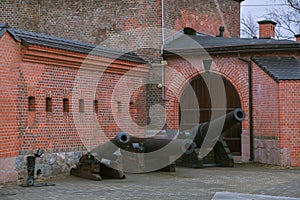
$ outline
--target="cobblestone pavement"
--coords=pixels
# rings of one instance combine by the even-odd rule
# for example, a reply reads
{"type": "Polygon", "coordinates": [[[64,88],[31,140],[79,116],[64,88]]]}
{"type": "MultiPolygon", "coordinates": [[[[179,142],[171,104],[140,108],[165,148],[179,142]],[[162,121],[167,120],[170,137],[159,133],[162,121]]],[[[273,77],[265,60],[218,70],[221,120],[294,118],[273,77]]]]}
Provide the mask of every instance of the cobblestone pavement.
{"type": "Polygon", "coordinates": [[[55,186],[41,187],[22,187],[14,185],[10,185],[0,186],[0,199],[11,200],[33,200],[50,199],[69,200],[82,199],[86,200],[95,199],[137,199],[166,200],[164,199],[180,200],[185,199],[190,200],[195,199],[199,200],[224,199],[247,199],[251,200],[262,199],[283,199],[282,196],[291,198],[286,199],[300,199],[300,169],[281,169],[278,167],[268,167],[260,165],[245,164],[241,164],[231,168],[221,168],[213,167],[201,169],[193,169],[176,167],[176,172],[157,172],[142,174],[127,174],[127,178],[122,180],[111,179],[100,181],[93,181],[67,175],[62,178],[58,178],[47,180],[48,183],[55,183],[55,186]],[[282,197],[264,198],[264,195],[280,196],[282,197]],[[258,194],[260,196],[255,198],[254,194],[258,194]]]}

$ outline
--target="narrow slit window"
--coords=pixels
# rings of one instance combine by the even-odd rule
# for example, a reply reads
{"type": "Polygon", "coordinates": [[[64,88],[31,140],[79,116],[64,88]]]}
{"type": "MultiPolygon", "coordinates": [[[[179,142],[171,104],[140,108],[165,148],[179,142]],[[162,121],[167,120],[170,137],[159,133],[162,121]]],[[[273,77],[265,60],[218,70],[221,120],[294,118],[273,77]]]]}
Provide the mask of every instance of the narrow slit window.
{"type": "Polygon", "coordinates": [[[84,111],[84,99],[79,99],[79,112],[83,113],[84,111]]]}
{"type": "Polygon", "coordinates": [[[98,112],[98,101],[96,100],[94,100],[93,104],[94,110],[93,108],[95,114],[96,113],[98,112]]]}
{"type": "Polygon", "coordinates": [[[118,101],[117,104],[117,112],[120,113],[121,113],[122,109],[122,105],[121,101],[118,101]]]}
{"type": "Polygon", "coordinates": [[[68,113],[69,111],[69,99],[65,98],[63,100],[63,112],[68,113]]]}
{"type": "Polygon", "coordinates": [[[52,98],[48,97],[46,99],[46,112],[52,112],[52,98]]]}
{"type": "Polygon", "coordinates": [[[28,99],[28,111],[35,111],[35,97],[31,96],[29,96],[28,99]]]}

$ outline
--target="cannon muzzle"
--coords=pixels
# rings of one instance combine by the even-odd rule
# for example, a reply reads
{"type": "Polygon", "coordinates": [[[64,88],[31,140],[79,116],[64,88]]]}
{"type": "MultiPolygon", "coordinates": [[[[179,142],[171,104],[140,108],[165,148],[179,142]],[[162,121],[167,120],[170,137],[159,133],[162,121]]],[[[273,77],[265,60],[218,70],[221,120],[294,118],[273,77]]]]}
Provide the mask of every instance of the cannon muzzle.
{"type": "Polygon", "coordinates": [[[128,133],[121,131],[123,132],[120,132],[116,135],[115,140],[117,143],[126,145],[127,144],[130,142],[130,135],[128,133]]]}
{"type": "Polygon", "coordinates": [[[234,110],[225,115],[218,118],[209,122],[203,123],[194,128],[194,133],[193,135],[195,136],[194,140],[197,146],[200,148],[204,140],[207,135],[208,132],[210,135],[208,138],[213,141],[219,140],[218,139],[222,133],[226,131],[235,125],[239,123],[245,118],[245,114],[243,110],[238,108],[234,110]]]}

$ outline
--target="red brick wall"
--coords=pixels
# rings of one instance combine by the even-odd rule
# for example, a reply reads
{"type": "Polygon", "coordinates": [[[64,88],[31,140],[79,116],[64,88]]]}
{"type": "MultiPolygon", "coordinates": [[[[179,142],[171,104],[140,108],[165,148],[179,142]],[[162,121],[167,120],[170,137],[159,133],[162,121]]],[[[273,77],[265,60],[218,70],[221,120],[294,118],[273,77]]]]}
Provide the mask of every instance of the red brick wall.
{"type": "Polygon", "coordinates": [[[18,109],[20,97],[19,95],[20,93],[17,83],[19,82],[19,73],[18,64],[21,60],[20,53],[19,44],[12,39],[9,34],[5,33],[0,39],[0,103],[0,139],[1,143],[0,148],[0,158],[15,156],[18,154],[18,129],[19,109],[18,109]]]}
{"type": "Polygon", "coordinates": [[[288,164],[283,164],[281,160],[280,150],[278,146],[280,132],[279,119],[279,113],[280,109],[279,104],[279,87],[278,83],[274,80],[267,74],[255,64],[253,62],[253,117],[254,159],[258,162],[276,165],[290,165],[288,164]]]}
{"type": "Polygon", "coordinates": [[[290,166],[299,166],[300,164],[300,123],[299,115],[300,111],[300,85],[299,81],[280,81],[278,89],[279,93],[279,103],[280,107],[279,116],[280,123],[279,127],[280,131],[279,137],[280,141],[279,144],[279,148],[284,149],[288,149],[289,154],[290,158],[290,166]]]}
{"type": "Polygon", "coordinates": [[[276,82],[268,75],[257,66],[253,63],[253,117],[254,135],[258,137],[271,137],[278,139],[279,133],[280,132],[279,127],[279,104],[278,83],[276,82]]]}
{"type": "Polygon", "coordinates": [[[77,70],[47,65],[25,62],[21,64],[20,69],[23,77],[21,82],[23,93],[19,108],[23,117],[19,120],[20,142],[20,148],[21,154],[26,155],[29,151],[33,151],[39,148],[46,149],[46,152],[63,152],[68,151],[83,150],[82,145],[75,126],[73,123],[74,120],[71,114],[74,110],[70,107],[70,113],[63,113],[63,98],[68,98],[70,102],[70,105],[74,104],[71,92],[74,85],[74,77],[76,76],[77,70]],[[35,96],[36,110],[34,111],[28,111],[28,96],[35,96]],[[52,98],[52,112],[46,112],[46,98],[48,97],[52,98]]]}
{"type": "Polygon", "coordinates": [[[185,27],[190,27],[200,32],[212,35],[219,35],[219,27],[224,25],[225,29],[225,37],[239,37],[240,23],[239,25],[240,17],[240,3],[233,1],[220,1],[208,0],[199,2],[190,0],[182,1],[166,0],[165,4],[166,22],[166,26],[170,29],[180,30],[185,27]]]}
{"type": "Polygon", "coordinates": [[[256,153],[256,160],[260,162],[285,166],[299,166],[299,121],[298,117],[299,113],[299,88],[300,86],[299,81],[281,81],[277,82],[274,80],[255,64],[253,62],[253,104],[254,134],[254,146],[256,153]]]}
{"type": "MultiPolygon", "coordinates": [[[[46,148],[49,152],[82,150],[82,143],[90,149],[104,141],[106,137],[110,139],[118,132],[122,130],[132,134],[142,134],[145,132],[141,129],[134,129],[134,123],[130,121],[131,119],[127,113],[130,101],[131,93],[124,93],[124,87],[131,88],[144,80],[136,77],[132,77],[121,81],[122,75],[105,73],[100,75],[94,71],[81,70],[45,65],[43,70],[39,75],[40,79],[34,86],[36,93],[37,110],[34,117],[29,121],[33,121],[32,125],[24,131],[26,135],[22,143],[22,150],[33,150],[39,147],[46,148]],[[51,97],[53,101],[53,112],[49,113],[45,112],[45,97],[51,97]],[[70,113],[63,113],[62,103],[64,97],[70,99],[70,113]],[[79,99],[84,99],[84,112],[79,114],[79,99]],[[93,101],[98,100],[98,111],[96,116],[93,110],[93,101]],[[117,90],[116,86],[117,82],[123,86],[123,90],[117,90]],[[118,102],[121,102],[121,111],[118,111],[118,102]],[[26,144],[30,144],[29,148],[26,144]]],[[[36,66],[29,63],[24,69],[23,73],[30,72],[36,70],[36,66]]],[[[33,84],[31,81],[25,81],[29,84],[33,84]]],[[[142,107],[141,103],[136,106],[142,107]]],[[[24,102],[25,107],[27,102],[24,102]]],[[[26,114],[26,107],[24,111],[26,114]]]]}
{"type": "Polygon", "coordinates": [[[36,46],[27,49],[23,46],[23,59],[27,62],[21,61],[21,49],[19,45],[9,34],[5,33],[1,38],[1,81],[0,85],[1,97],[1,125],[0,136],[1,142],[0,157],[6,157],[31,154],[39,148],[45,150],[45,153],[68,152],[90,149],[102,143],[106,138],[111,138],[121,130],[134,134],[145,135],[145,110],[146,106],[144,85],[146,74],[139,71],[148,70],[144,67],[135,71],[135,68],[139,68],[138,64],[129,62],[104,58],[99,58],[96,65],[99,69],[92,67],[88,68],[86,63],[83,59],[86,55],[36,46]],[[28,111],[28,96],[35,97],[35,111],[28,111]],[[46,98],[52,98],[52,112],[46,112],[46,98]],[[63,112],[63,99],[69,99],[69,112],[63,112]],[[84,99],[84,112],[79,113],[79,99],[84,99]],[[65,63],[54,60],[64,56],[68,58],[65,63]],[[94,100],[98,100],[98,112],[94,112],[94,100]],[[38,60],[39,55],[47,55],[48,59],[38,60]],[[39,53],[39,47],[44,51],[49,51],[45,54],[39,53]],[[35,57],[29,56],[33,48],[35,52],[35,57]],[[80,58],[85,64],[77,66],[80,58]],[[122,110],[118,111],[118,101],[121,105],[122,110]],[[133,70],[128,71],[130,66],[133,70]],[[52,64],[42,64],[48,62],[52,64]],[[100,66],[109,66],[104,68],[100,66]]]}
{"type": "MultiPolygon", "coordinates": [[[[13,27],[25,30],[30,30],[55,36],[64,37],[83,42],[99,44],[113,34],[132,29],[150,27],[161,28],[161,0],[126,1],[122,0],[110,1],[112,0],[91,0],[81,1],[45,0],[41,1],[35,0],[23,0],[19,1],[7,0],[0,1],[0,9],[4,11],[0,16],[0,21],[9,23],[13,27]]],[[[202,32],[214,35],[218,34],[219,26],[225,26],[225,36],[239,37],[239,26],[240,12],[239,3],[233,0],[213,1],[215,0],[197,1],[188,0],[184,1],[164,0],[165,12],[165,28],[178,30],[188,26],[202,32]]],[[[152,33],[145,29],[139,33],[154,37],[152,33]]],[[[144,39],[140,41],[145,45],[148,41],[144,39]]],[[[127,44],[125,40],[124,44],[118,44],[126,48],[127,44]]],[[[159,43],[156,48],[160,49],[159,43]]]]}
{"type": "Polygon", "coordinates": [[[134,135],[145,135],[146,113],[146,94],[144,85],[145,81],[145,78],[130,76],[129,74],[125,75],[121,75],[103,74],[98,84],[96,96],[100,103],[98,116],[98,121],[101,127],[105,133],[108,137],[112,137],[121,130],[134,135]]]}

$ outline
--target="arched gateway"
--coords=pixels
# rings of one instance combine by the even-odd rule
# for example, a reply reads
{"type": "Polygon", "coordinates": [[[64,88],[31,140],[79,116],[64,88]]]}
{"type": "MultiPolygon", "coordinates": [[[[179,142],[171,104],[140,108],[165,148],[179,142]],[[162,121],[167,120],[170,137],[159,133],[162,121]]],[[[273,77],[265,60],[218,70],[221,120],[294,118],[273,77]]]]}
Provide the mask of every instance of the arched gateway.
{"type": "MultiPolygon", "coordinates": [[[[212,115],[211,117],[212,111],[218,114],[214,118],[229,112],[236,108],[241,108],[241,104],[239,95],[237,91],[230,81],[225,78],[213,73],[203,73],[193,79],[189,82],[194,91],[198,101],[198,108],[188,109],[191,107],[185,105],[193,103],[191,98],[187,97],[188,93],[186,88],[181,95],[181,103],[179,114],[180,119],[184,112],[184,116],[194,117],[196,112],[198,111],[197,116],[199,116],[199,123],[206,122],[212,120],[212,115]],[[224,107],[212,107],[211,98],[211,93],[213,93],[214,97],[217,101],[221,101],[225,102],[224,107]],[[221,81],[224,86],[220,87],[217,83],[221,81]],[[226,94],[224,97],[224,88],[226,94]]],[[[232,154],[235,155],[241,155],[241,131],[242,129],[241,124],[238,124],[233,127],[227,131],[223,133],[224,140],[226,141],[232,154]]],[[[181,129],[186,129],[190,128],[188,123],[189,119],[187,120],[183,120],[179,119],[181,129]]]]}

